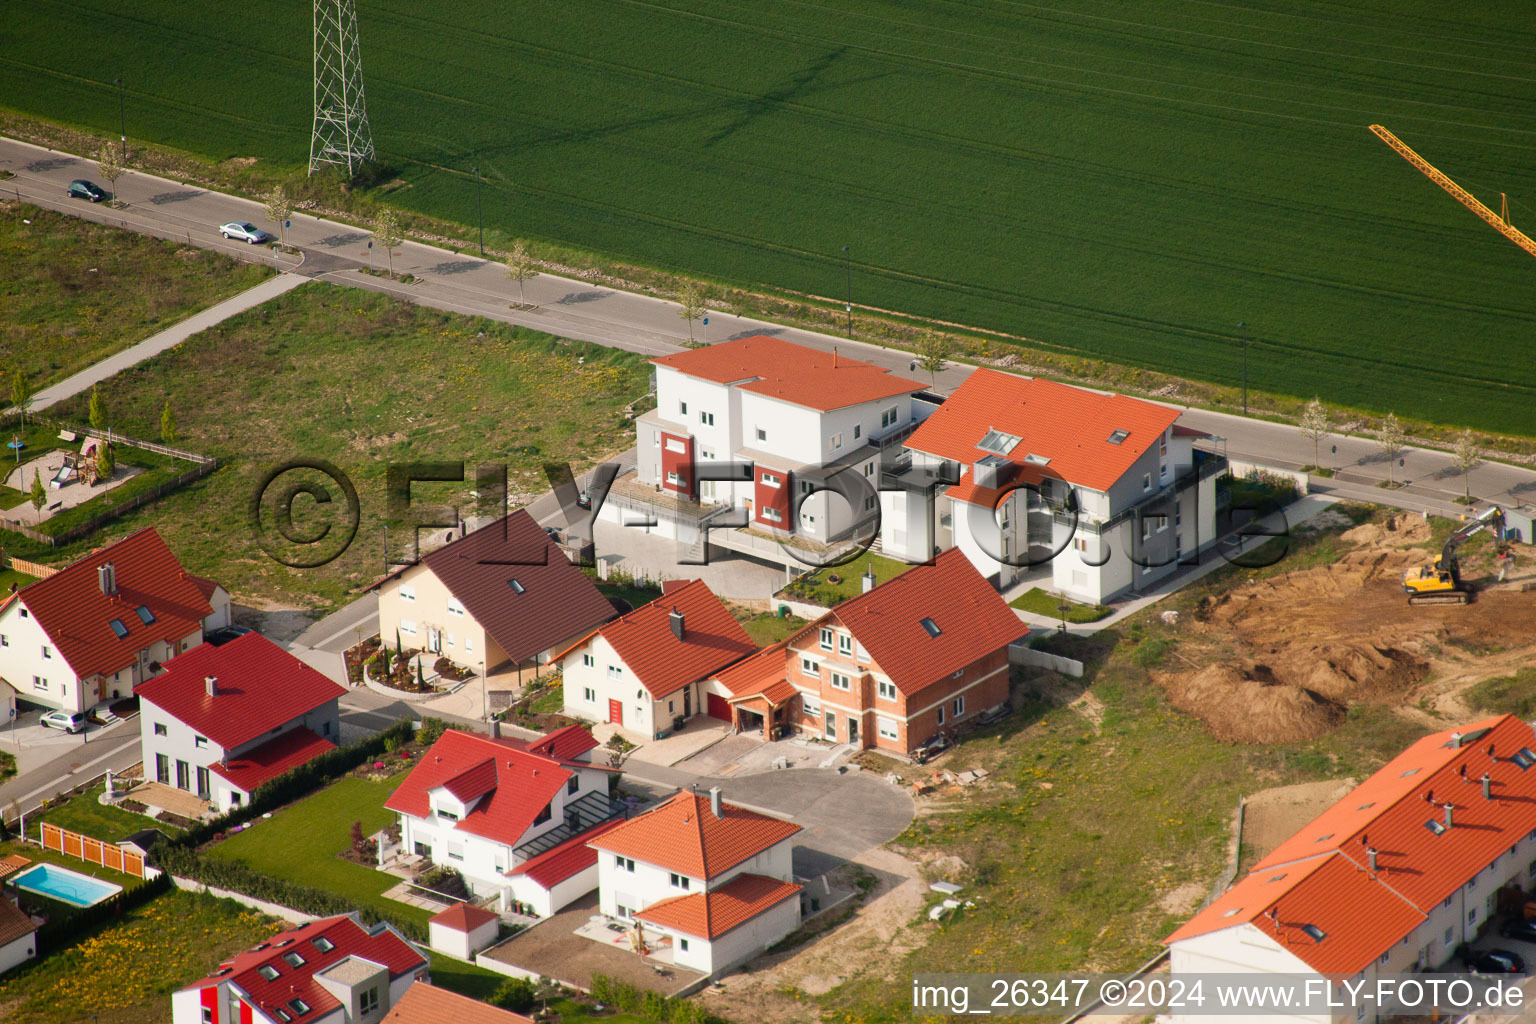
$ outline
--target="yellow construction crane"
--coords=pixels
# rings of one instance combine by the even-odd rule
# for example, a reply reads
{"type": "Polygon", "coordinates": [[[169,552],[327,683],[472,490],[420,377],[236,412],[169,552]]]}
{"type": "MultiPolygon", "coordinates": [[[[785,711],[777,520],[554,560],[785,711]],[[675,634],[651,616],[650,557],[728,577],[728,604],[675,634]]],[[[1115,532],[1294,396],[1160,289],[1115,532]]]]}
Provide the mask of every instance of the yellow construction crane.
{"type": "Polygon", "coordinates": [[[1491,226],[1530,254],[1536,257],[1536,242],[1509,223],[1507,196],[1500,195],[1503,200],[1502,215],[1497,214],[1425,160],[1390,131],[1381,125],[1371,125],[1370,130],[1390,146],[1412,165],[1491,226]]]}

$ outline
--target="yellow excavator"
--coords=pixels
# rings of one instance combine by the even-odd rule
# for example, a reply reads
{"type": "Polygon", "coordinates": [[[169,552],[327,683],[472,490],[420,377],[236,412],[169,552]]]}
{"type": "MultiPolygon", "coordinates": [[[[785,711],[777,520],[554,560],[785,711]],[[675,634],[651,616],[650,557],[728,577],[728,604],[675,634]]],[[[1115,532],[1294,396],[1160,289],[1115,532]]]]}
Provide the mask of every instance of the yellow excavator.
{"type": "Polygon", "coordinates": [[[1486,529],[1492,529],[1501,548],[1505,541],[1505,516],[1499,507],[1491,507],[1463,524],[1448,537],[1441,552],[1430,566],[1407,569],[1403,576],[1402,584],[1410,605],[1445,604],[1464,604],[1471,600],[1473,592],[1471,586],[1462,580],[1456,552],[1467,539],[1486,529]]]}

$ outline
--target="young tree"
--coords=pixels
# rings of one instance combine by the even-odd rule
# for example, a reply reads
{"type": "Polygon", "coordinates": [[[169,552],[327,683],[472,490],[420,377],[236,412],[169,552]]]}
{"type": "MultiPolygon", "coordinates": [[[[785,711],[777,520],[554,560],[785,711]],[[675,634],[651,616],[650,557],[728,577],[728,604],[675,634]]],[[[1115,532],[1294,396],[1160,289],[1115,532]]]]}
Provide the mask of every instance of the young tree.
{"type": "Polygon", "coordinates": [[[24,369],[17,365],[13,373],[11,384],[11,399],[14,406],[20,411],[21,421],[25,425],[25,416],[27,407],[31,400],[33,392],[29,377],[24,369]]]}
{"type": "Polygon", "coordinates": [[[1298,427],[1302,435],[1314,443],[1314,455],[1313,468],[1320,468],[1319,460],[1320,441],[1328,435],[1330,428],[1330,421],[1326,408],[1316,396],[1305,407],[1298,421],[1298,427]]]}
{"type": "Polygon", "coordinates": [[[1383,422],[1378,434],[1378,445],[1387,457],[1389,473],[1388,486],[1395,484],[1394,474],[1399,455],[1403,448],[1406,434],[1394,412],[1389,413],[1383,422]]]}
{"type": "Polygon", "coordinates": [[[295,206],[295,202],[283,185],[280,183],[263,196],[265,211],[270,219],[276,222],[279,228],[281,243],[285,244],[285,233],[287,221],[295,206]]]}
{"type": "Polygon", "coordinates": [[[506,261],[508,278],[519,284],[519,306],[526,306],[524,283],[537,276],[539,272],[523,241],[519,240],[515,244],[506,261]]]}
{"type": "Polygon", "coordinates": [[[400,247],[403,242],[403,236],[398,216],[393,210],[385,208],[379,216],[375,225],[375,239],[385,250],[388,255],[389,273],[393,276],[392,263],[392,256],[394,249],[400,247]]]}
{"type": "Polygon", "coordinates": [[[679,316],[686,320],[688,324],[690,346],[694,343],[693,332],[693,322],[708,314],[708,310],[705,305],[705,298],[701,290],[691,282],[685,285],[679,300],[679,316]]]}
{"type": "Polygon", "coordinates": [[[167,396],[162,410],[160,431],[163,444],[171,447],[177,439],[177,428],[176,417],[167,396]]]}
{"type": "Polygon", "coordinates": [[[521,1014],[533,1009],[537,999],[536,989],[530,979],[520,978],[505,978],[489,999],[490,1004],[499,1008],[521,1014]]]}
{"type": "Polygon", "coordinates": [[[96,451],[96,470],[98,479],[103,481],[108,480],[112,477],[115,471],[115,457],[111,447],[105,440],[98,440],[96,451]]]}
{"type": "Polygon", "coordinates": [[[106,413],[103,400],[100,394],[98,385],[93,384],[89,402],[89,421],[91,426],[96,429],[102,429],[106,422],[106,413]]]}
{"type": "Polygon", "coordinates": [[[938,332],[930,331],[923,334],[916,347],[917,362],[921,368],[929,372],[931,386],[936,386],[936,373],[946,368],[948,358],[952,351],[952,347],[948,337],[938,332]]]}
{"type": "Polygon", "coordinates": [[[1469,475],[1470,469],[1475,467],[1480,463],[1481,452],[1474,435],[1469,429],[1464,429],[1456,438],[1452,452],[1455,465],[1462,472],[1464,480],[1464,496],[1470,503],[1469,475]]]}
{"type": "Polygon", "coordinates": [[[29,501],[39,513],[47,501],[47,490],[41,479],[39,471],[34,470],[34,477],[29,494],[29,501]]]}
{"type": "Polygon", "coordinates": [[[111,205],[116,207],[115,188],[115,182],[125,170],[119,150],[109,144],[104,144],[98,152],[97,162],[99,175],[107,181],[111,190],[111,205]]]}

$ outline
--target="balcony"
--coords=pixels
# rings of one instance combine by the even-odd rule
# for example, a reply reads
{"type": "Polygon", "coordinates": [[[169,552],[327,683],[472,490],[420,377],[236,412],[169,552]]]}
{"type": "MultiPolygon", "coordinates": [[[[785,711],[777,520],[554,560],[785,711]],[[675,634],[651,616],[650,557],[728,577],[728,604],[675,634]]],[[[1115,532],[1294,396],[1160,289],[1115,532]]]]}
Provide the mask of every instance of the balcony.
{"type": "Polygon", "coordinates": [[[628,806],[622,801],[612,800],[604,793],[588,793],[577,800],[566,804],[564,810],[566,820],[555,828],[513,849],[513,863],[520,863],[545,852],[603,822],[624,815],[628,806]]]}

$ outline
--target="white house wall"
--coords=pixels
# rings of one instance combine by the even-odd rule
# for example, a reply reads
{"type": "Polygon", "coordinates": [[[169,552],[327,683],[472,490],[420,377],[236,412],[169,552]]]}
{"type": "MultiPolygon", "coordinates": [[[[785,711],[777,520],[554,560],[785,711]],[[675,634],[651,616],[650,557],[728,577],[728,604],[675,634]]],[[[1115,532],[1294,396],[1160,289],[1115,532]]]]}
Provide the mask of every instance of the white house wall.
{"type": "Polygon", "coordinates": [[[83,710],[79,680],[49,637],[21,600],[13,601],[0,615],[0,638],[4,639],[0,651],[0,673],[14,688],[21,699],[55,708],[77,711],[83,710]],[[51,657],[43,658],[42,651],[45,646],[51,651],[51,657]],[[34,680],[44,681],[39,686],[34,680]]]}
{"type": "Polygon", "coordinates": [[[697,955],[696,948],[707,958],[707,965],[697,968],[713,974],[721,974],[752,959],[774,943],[796,930],[800,923],[800,902],[797,894],[712,941],[690,939],[689,953],[679,953],[674,939],[674,957],[687,966],[695,966],[688,960],[697,955]]]}
{"type": "MultiPolygon", "coordinates": [[[[606,638],[598,634],[582,647],[566,655],[562,662],[563,688],[566,714],[595,722],[608,722],[610,718],[610,700],[620,700],[623,710],[622,728],[627,732],[650,738],[666,735],[673,728],[673,717],[684,713],[685,697],[682,689],[659,699],[653,699],[632,669],[623,661],[606,638]],[[610,678],[609,668],[619,669],[619,678],[610,678]],[[595,660],[590,668],[583,661],[588,654],[595,660]]],[[[702,713],[697,683],[689,683],[689,716],[702,713]]]]}
{"type": "Polygon", "coordinates": [[[36,932],[30,932],[0,947],[0,975],[35,956],[36,948],[36,932]]]}

